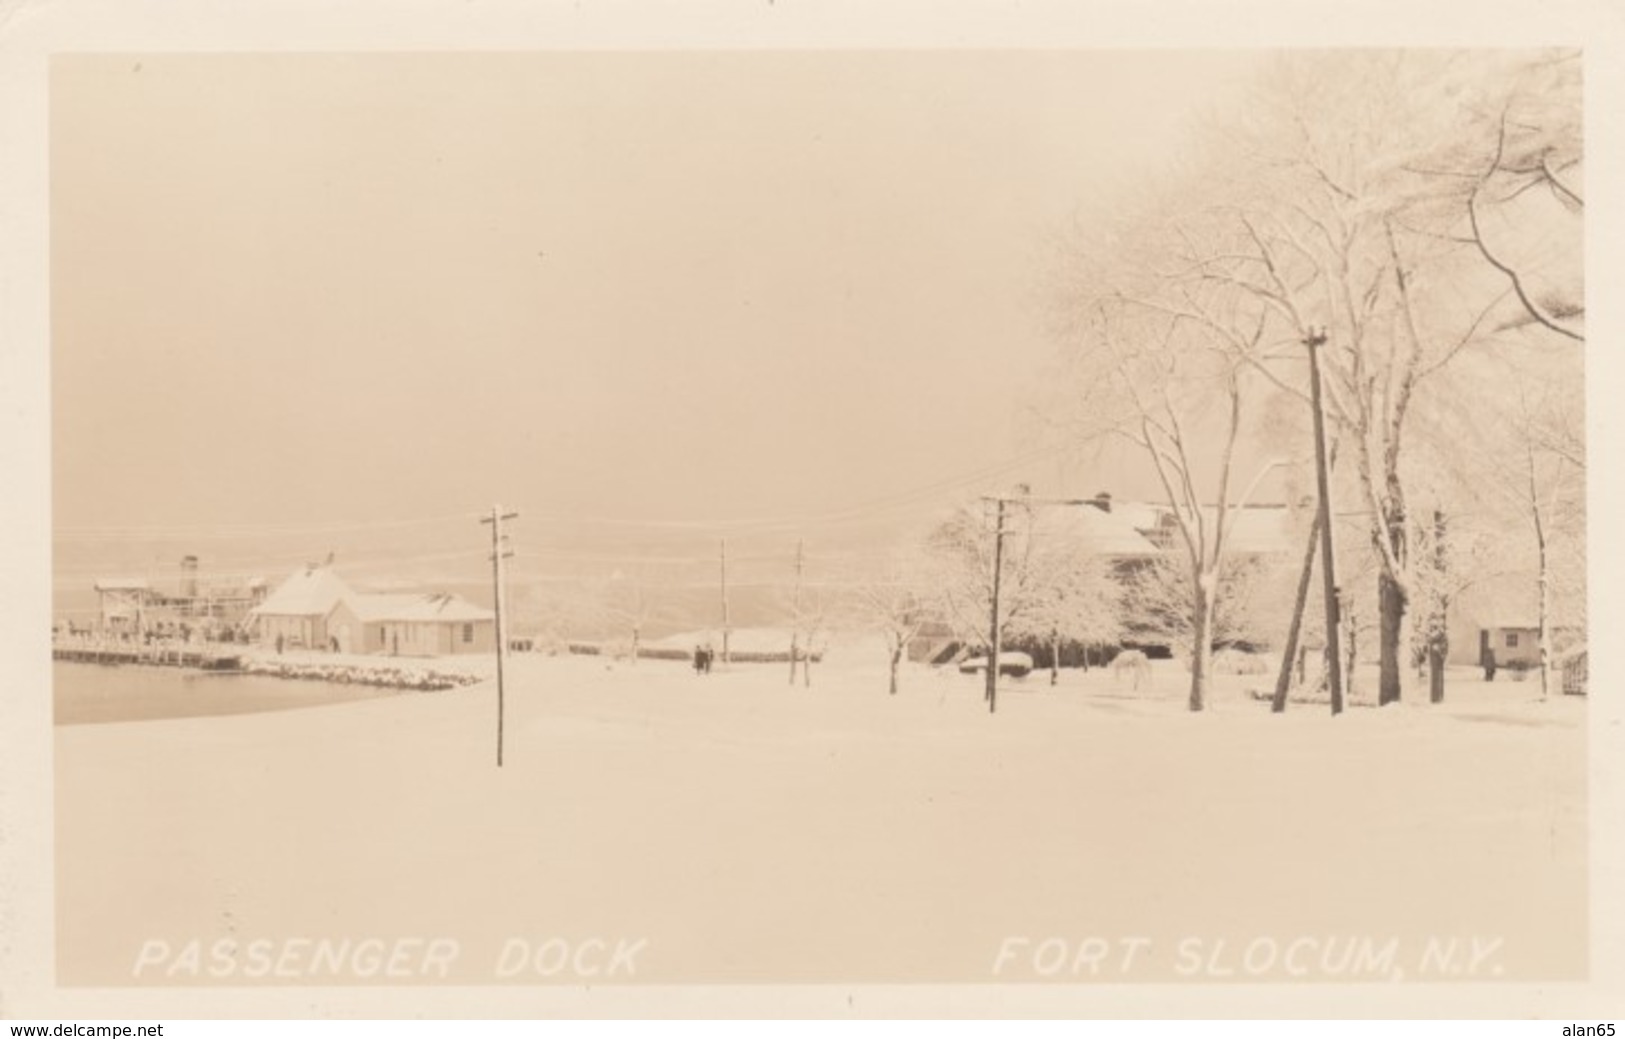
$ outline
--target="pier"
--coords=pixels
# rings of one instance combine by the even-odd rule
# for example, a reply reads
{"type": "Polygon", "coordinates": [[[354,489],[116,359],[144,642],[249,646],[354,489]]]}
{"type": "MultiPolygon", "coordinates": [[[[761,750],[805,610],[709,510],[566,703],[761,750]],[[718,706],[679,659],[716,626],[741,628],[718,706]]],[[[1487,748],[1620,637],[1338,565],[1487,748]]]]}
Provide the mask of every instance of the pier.
{"type": "Polygon", "coordinates": [[[244,670],[241,651],[202,646],[170,643],[136,644],[117,642],[63,640],[53,643],[53,660],[112,665],[129,664],[182,667],[208,671],[229,672],[244,670]]]}

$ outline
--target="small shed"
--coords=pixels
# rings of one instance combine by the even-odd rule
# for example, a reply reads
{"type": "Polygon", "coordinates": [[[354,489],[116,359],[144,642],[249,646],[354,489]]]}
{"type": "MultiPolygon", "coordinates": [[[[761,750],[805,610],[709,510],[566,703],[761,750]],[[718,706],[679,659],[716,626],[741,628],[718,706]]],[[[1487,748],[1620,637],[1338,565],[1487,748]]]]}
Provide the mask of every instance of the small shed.
{"type": "Polygon", "coordinates": [[[357,620],[362,639],[355,651],[410,656],[434,656],[492,653],[496,650],[495,615],[493,611],[477,606],[454,594],[438,593],[411,595],[357,595],[347,605],[357,620]]]}
{"type": "MultiPolygon", "coordinates": [[[[1516,618],[1499,620],[1481,628],[1479,635],[1479,663],[1488,673],[1495,669],[1528,670],[1540,667],[1540,631],[1538,625],[1516,618]]],[[[1579,630],[1571,626],[1555,625],[1550,629],[1553,653],[1552,665],[1558,665],[1562,656],[1579,642],[1579,630]]]]}

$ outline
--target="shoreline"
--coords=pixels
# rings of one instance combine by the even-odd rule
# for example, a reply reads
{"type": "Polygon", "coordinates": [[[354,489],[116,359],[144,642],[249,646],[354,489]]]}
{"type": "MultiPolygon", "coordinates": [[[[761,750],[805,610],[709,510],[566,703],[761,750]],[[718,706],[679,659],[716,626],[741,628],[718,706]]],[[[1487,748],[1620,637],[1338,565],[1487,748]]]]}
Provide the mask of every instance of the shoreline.
{"type": "Polygon", "coordinates": [[[256,658],[245,658],[236,673],[296,681],[322,681],[344,685],[355,684],[429,692],[443,691],[476,684],[484,680],[481,676],[458,670],[450,671],[428,666],[361,664],[337,662],[309,662],[256,658]]]}
{"type": "Polygon", "coordinates": [[[342,685],[357,684],[421,691],[440,691],[475,684],[488,677],[483,673],[494,667],[494,658],[388,657],[306,652],[278,653],[256,644],[176,642],[171,640],[145,644],[106,639],[59,639],[52,642],[52,662],[147,669],[179,669],[200,674],[222,675],[250,675],[296,681],[324,681],[342,685]]]}

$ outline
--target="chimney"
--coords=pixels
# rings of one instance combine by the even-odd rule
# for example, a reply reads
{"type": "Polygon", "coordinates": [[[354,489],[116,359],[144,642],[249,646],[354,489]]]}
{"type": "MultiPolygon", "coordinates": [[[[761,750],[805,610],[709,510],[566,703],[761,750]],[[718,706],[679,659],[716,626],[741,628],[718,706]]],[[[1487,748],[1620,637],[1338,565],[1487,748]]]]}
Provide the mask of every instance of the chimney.
{"type": "Polygon", "coordinates": [[[192,598],[197,597],[197,583],[198,557],[194,555],[187,555],[182,558],[180,565],[184,575],[182,585],[182,593],[185,597],[192,598]]]}

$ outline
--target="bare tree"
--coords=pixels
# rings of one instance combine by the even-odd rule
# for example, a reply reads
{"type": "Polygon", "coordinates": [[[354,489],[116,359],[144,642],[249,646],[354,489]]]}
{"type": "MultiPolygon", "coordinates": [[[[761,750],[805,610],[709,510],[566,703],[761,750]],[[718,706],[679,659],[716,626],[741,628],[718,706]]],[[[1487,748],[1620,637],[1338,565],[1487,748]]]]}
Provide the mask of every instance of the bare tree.
{"type": "Polygon", "coordinates": [[[889,662],[888,693],[897,695],[902,661],[928,619],[927,596],[921,588],[925,570],[917,551],[900,551],[892,554],[881,566],[867,571],[850,582],[838,610],[854,630],[864,633],[878,633],[883,637],[889,662]]]}
{"type": "Polygon", "coordinates": [[[1190,710],[1202,711],[1208,698],[1219,591],[1235,507],[1244,504],[1264,473],[1260,470],[1238,496],[1234,473],[1247,410],[1267,388],[1244,359],[1259,348],[1268,323],[1264,307],[1236,299],[1223,316],[1192,309],[1178,279],[1154,273],[1111,286],[1110,280],[1085,287],[1081,301],[1088,312],[1073,328],[1076,430],[1084,439],[1117,438],[1134,446],[1148,462],[1161,486],[1172,529],[1172,552],[1188,608],[1191,661],[1190,710]]]}
{"type": "Polygon", "coordinates": [[[799,645],[802,678],[804,689],[812,686],[812,664],[823,655],[835,614],[835,597],[831,588],[821,582],[812,581],[802,589],[797,615],[795,619],[796,635],[793,642],[799,645]]]}
{"type": "Polygon", "coordinates": [[[1480,448],[1471,456],[1472,479],[1487,507],[1499,506],[1523,527],[1534,579],[1542,698],[1549,696],[1556,649],[1555,636],[1559,616],[1572,627],[1584,617],[1585,468],[1582,444],[1565,443],[1563,431],[1578,406],[1578,382],[1561,383],[1549,373],[1545,380],[1529,374],[1508,388],[1511,401],[1482,422],[1475,439],[1480,448]]]}
{"type": "Polygon", "coordinates": [[[607,578],[591,583],[588,588],[590,609],[598,624],[610,630],[625,633],[625,654],[634,665],[639,661],[643,634],[648,625],[657,618],[656,606],[641,575],[637,573],[618,570],[607,578]]]}
{"type": "Polygon", "coordinates": [[[1235,183],[1222,206],[1213,207],[1219,228],[1190,242],[1178,262],[1196,284],[1185,295],[1183,312],[1219,331],[1237,290],[1267,304],[1272,318],[1262,346],[1230,334],[1231,348],[1287,391],[1302,393],[1283,372],[1283,348],[1321,328],[1329,338],[1323,364],[1328,411],[1355,461],[1378,561],[1380,703],[1402,698],[1413,630],[1409,615],[1416,595],[1406,445],[1425,387],[1445,378],[1463,352],[1492,341],[1521,290],[1498,281],[1481,261],[1480,241],[1460,233],[1471,195],[1454,211],[1414,162],[1471,109],[1471,94],[1450,89],[1484,68],[1455,68],[1448,57],[1377,53],[1291,65],[1264,98],[1270,110],[1253,140],[1244,180],[1235,183]]]}
{"type": "Polygon", "coordinates": [[[1580,52],[1568,49],[1477,58],[1481,72],[1469,85],[1453,129],[1421,147],[1402,167],[1414,177],[1408,209],[1426,215],[1435,232],[1470,243],[1481,260],[1505,280],[1523,313],[1505,321],[1506,328],[1531,322],[1565,340],[1584,341],[1583,195],[1584,149],[1580,52]]]}
{"type": "MultiPolygon", "coordinates": [[[[1222,563],[1216,584],[1210,630],[1213,646],[1267,647],[1277,645],[1287,628],[1291,601],[1283,592],[1293,575],[1287,568],[1287,555],[1229,554],[1222,563]]],[[[1126,616],[1129,633],[1139,640],[1167,639],[1189,645],[1196,634],[1198,619],[1193,615],[1186,561],[1175,551],[1137,565],[1128,577],[1125,597],[1129,603],[1126,616]]]]}
{"type": "MultiPolygon", "coordinates": [[[[1578,270],[1578,236],[1560,234],[1584,205],[1574,178],[1579,173],[1577,67],[1565,56],[1490,57],[1466,52],[1366,51],[1284,57],[1242,118],[1215,131],[1215,147],[1155,206],[1114,228],[1090,228],[1068,275],[1081,283],[1065,331],[1093,343],[1083,366],[1089,412],[1110,414],[1107,425],[1145,450],[1177,515],[1193,578],[1193,604],[1209,598],[1223,547],[1198,525],[1197,471],[1216,472],[1220,517],[1249,377],[1309,406],[1303,344],[1324,341],[1320,351],[1327,416],[1352,468],[1376,563],[1380,703],[1401,700],[1409,671],[1418,590],[1410,487],[1419,467],[1407,448],[1424,413],[1446,392],[1472,393],[1473,383],[1458,361],[1505,336],[1542,332],[1572,342],[1583,314],[1577,281],[1561,272],[1578,270]],[[1201,437],[1191,413],[1200,402],[1210,408],[1201,437]],[[1534,206],[1537,185],[1554,205],[1534,206]],[[1198,439],[1206,441],[1205,458],[1190,449],[1198,439]]],[[[1198,646],[1193,682],[1199,685],[1203,653],[1198,646]]]]}

